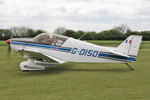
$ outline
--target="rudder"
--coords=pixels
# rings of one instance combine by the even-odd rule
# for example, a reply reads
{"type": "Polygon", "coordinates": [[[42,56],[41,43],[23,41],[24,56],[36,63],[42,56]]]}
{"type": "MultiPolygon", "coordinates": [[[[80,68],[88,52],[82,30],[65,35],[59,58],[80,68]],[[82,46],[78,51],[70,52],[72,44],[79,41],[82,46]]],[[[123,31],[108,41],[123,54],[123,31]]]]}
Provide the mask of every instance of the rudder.
{"type": "Polygon", "coordinates": [[[136,35],[130,35],[127,39],[122,42],[117,48],[117,51],[126,55],[136,57],[138,53],[139,48],[142,41],[142,36],[136,35]]]}

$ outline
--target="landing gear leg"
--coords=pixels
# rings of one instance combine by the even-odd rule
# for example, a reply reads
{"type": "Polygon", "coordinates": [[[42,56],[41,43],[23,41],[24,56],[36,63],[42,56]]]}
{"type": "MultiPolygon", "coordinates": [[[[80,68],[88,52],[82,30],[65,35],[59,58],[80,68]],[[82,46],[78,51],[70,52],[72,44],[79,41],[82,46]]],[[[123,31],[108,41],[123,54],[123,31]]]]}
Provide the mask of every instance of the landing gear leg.
{"type": "Polygon", "coordinates": [[[130,71],[134,71],[134,67],[133,69],[128,63],[125,63],[129,68],[130,71]]]}

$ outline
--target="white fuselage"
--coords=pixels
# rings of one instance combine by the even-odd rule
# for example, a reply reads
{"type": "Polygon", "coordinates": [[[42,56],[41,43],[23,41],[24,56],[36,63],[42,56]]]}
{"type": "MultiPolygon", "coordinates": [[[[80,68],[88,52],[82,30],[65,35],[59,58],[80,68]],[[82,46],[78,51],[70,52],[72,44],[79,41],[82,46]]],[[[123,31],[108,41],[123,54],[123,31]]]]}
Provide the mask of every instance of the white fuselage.
{"type": "MultiPolygon", "coordinates": [[[[21,50],[25,50],[29,51],[31,50],[37,52],[39,52],[43,54],[60,60],[60,64],[61,62],[61,60],[65,62],[94,62],[105,63],[110,62],[114,63],[119,62],[127,62],[128,60],[129,59],[125,57],[112,54],[111,55],[110,49],[114,50],[117,48],[104,47],[82,41],[71,38],[68,38],[66,42],[60,47],[58,47],[50,45],[46,45],[33,43],[19,42],[11,41],[11,48],[16,51],[21,50]]],[[[27,56],[28,58],[28,55],[24,55],[27,56]]]]}

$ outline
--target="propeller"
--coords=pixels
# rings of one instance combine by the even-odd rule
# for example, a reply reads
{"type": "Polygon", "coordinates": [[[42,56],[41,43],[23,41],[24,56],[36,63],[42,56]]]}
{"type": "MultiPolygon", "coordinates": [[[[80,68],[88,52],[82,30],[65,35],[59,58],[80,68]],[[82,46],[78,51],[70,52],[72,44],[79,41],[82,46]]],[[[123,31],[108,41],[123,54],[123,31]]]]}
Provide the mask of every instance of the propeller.
{"type": "Polygon", "coordinates": [[[8,45],[8,57],[10,54],[11,50],[10,41],[12,40],[9,39],[6,41],[8,45]]]}

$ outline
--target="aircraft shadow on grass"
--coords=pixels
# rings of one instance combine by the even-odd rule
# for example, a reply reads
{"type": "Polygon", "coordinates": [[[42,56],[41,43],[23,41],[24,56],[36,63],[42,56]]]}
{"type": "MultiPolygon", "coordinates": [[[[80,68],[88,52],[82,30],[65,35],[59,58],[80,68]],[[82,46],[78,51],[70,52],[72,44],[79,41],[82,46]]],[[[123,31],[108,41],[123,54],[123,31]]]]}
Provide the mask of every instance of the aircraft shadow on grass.
{"type": "MultiPolygon", "coordinates": [[[[46,70],[38,71],[32,71],[26,72],[28,73],[24,75],[28,75],[26,76],[30,75],[28,76],[33,75],[46,75],[50,74],[48,75],[53,74],[61,74],[67,72],[92,72],[90,73],[95,72],[103,72],[110,73],[108,72],[115,73],[119,73],[130,72],[126,69],[128,68],[109,68],[111,67],[105,68],[100,68],[102,69],[98,68],[93,68],[93,70],[91,66],[91,68],[82,67],[84,68],[75,68],[75,66],[71,64],[65,64],[60,66],[47,67],[46,70]]],[[[23,76],[24,74],[25,73],[23,73],[21,72],[23,76]]]]}

